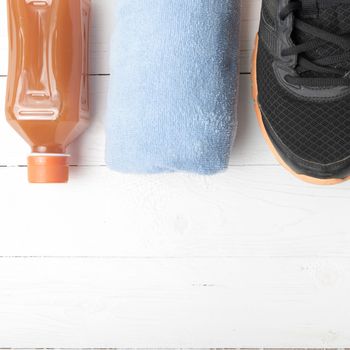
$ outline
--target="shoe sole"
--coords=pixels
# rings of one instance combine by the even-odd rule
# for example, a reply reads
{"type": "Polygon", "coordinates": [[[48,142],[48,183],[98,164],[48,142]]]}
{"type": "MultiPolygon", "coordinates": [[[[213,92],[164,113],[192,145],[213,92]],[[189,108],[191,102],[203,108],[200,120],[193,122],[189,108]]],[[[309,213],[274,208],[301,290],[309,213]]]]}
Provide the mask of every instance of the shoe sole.
{"type": "Polygon", "coordinates": [[[337,179],[333,178],[327,179],[321,179],[297,173],[284,161],[278,152],[270,139],[264,124],[263,120],[262,115],[258,101],[258,95],[257,72],[257,58],[259,38],[258,35],[256,37],[254,51],[253,51],[252,74],[252,92],[254,103],[255,110],[260,128],[265,139],[271,151],[280,164],[289,172],[299,179],[305,182],[314,184],[327,186],[330,185],[335,185],[350,180],[350,176],[343,179],[337,179]]]}

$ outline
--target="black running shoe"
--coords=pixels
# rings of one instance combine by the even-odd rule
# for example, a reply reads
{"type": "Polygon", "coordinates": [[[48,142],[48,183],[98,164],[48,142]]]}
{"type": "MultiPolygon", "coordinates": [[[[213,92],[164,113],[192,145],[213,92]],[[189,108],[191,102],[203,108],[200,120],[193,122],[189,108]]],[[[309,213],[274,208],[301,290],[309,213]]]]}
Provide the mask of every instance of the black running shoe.
{"type": "Polygon", "coordinates": [[[253,68],[253,90],[259,122],[265,137],[271,148],[282,164],[301,179],[318,184],[334,184],[350,179],[350,0],[263,0],[260,28],[257,40],[253,68]]]}

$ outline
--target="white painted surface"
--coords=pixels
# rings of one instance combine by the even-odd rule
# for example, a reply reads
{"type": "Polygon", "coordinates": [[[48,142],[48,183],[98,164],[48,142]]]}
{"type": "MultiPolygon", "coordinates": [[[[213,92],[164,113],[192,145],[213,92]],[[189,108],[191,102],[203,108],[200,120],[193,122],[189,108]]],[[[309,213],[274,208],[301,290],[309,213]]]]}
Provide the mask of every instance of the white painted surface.
{"type": "Polygon", "coordinates": [[[0,261],[1,290],[0,295],[1,317],[6,321],[1,324],[3,346],[34,347],[97,347],[175,347],[227,347],[236,344],[255,346],[262,344],[288,347],[292,344],[300,347],[348,345],[350,341],[347,317],[350,313],[350,304],[345,302],[349,295],[349,285],[344,277],[350,274],[349,258],[320,259],[310,258],[219,258],[189,258],[147,259],[143,258],[121,259],[7,259],[0,261]]]}
{"type": "MultiPolygon", "coordinates": [[[[72,163],[80,165],[71,169],[71,182],[67,185],[30,186],[26,182],[26,169],[18,166],[25,164],[28,148],[6,123],[4,115],[0,120],[0,257],[0,328],[0,347],[85,347],[347,347],[350,343],[349,317],[350,313],[350,236],[348,214],[350,199],[349,183],[327,189],[302,183],[285,172],[272,157],[259,132],[251,104],[249,75],[242,74],[239,114],[240,124],[237,142],[233,150],[230,170],[213,178],[182,174],[155,176],[127,176],[110,172],[104,166],[103,120],[108,79],[108,58],[108,43],[112,28],[111,9],[115,0],[93,0],[92,74],[97,74],[91,78],[93,113],[92,125],[86,134],[72,146],[72,163]]],[[[242,43],[242,72],[249,72],[249,59],[259,16],[260,0],[243,0],[242,43]]],[[[6,33],[5,0],[0,0],[0,75],[6,75],[6,33]]],[[[0,77],[0,110],[3,111],[6,77],[0,77]]]]}

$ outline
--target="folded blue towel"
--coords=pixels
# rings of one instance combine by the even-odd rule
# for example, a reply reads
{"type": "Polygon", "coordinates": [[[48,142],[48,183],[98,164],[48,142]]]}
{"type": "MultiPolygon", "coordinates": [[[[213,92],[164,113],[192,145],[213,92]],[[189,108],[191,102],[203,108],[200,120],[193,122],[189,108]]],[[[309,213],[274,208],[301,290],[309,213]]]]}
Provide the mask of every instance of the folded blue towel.
{"type": "Polygon", "coordinates": [[[236,101],[237,95],[240,6],[240,0],[117,0],[116,5],[116,26],[111,45],[111,74],[106,125],[107,136],[106,157],[108,166],[114,170],[131,173],[153,173],[179,171],[186,171],[204,174],[212,174],[224,170],[228,165],[231,143],[234,137],[236,128],[236,101]]]}

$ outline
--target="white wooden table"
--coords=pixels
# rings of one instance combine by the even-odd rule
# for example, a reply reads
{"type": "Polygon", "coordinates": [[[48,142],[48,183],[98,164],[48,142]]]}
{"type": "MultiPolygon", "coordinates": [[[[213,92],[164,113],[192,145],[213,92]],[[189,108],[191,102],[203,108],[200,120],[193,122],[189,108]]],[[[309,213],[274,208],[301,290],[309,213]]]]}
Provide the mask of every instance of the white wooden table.
{"type": "MultiPolygon", "coordinates": [[[[113,25],[111,11],[114,0],[93,0],[93,9],[91,86],[92,90],[93,118],[91,127],[80,140],[71,147],[74,165],[69,185],[27,185],[25,163],[29,148],[6,123],[3,112],[0,124],[0,348],[203,347],[345,347],[350,345],[350,183],[334,187],[318,187],[300,182],[284,171],[271,155],[260,134],[254,114],[250,93],[249,61],[260,10],[260,0],[243,0],[241,77],[238,138],[233,150],[230,168],[226,173],[211,178],[183,174],[152,176],[128,176],[110,172],[104,165],[104,139],[103,126],[109,70],[108,66],[109,40],[113,25]]],[[[3,111],[7,66],[6,0],[0,0],[0,110],[3,111]]]]}

